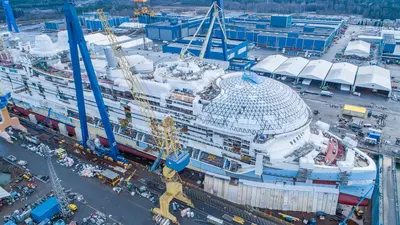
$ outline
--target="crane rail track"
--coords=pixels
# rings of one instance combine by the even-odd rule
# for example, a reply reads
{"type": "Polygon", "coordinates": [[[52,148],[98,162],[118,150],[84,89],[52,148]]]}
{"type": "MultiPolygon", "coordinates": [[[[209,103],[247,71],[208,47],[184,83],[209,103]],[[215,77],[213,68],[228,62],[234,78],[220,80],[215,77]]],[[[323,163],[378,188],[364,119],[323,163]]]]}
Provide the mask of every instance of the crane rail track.
{"type": "MultiPolygon", "coordinates": [[[[227,214],[231,215],[235,215],[240,217],[246,220],[247,222],[252,223],[259,225],[286,225],[291,224],[280,219],[266,214],[258,210],[251,207],[237,204],[224,199],[206,192],[203,190],[191,184],[185,183],[183,191],[189,198],[198,200],[209,206],[227,214]]],[[[147,181],[150,188],[155,191],[159,194],[165,191],[161,187],[165,186],[160,177],[154,173],[151,173],[146,170],[138,170],[135,176],[139,174],[146,175],[144,176],[138,176],[147,181]]],[[[21,124],[30,128],[47,134],[53,136],[61,136],[61,138],[70,140],[72,143],[77,141],[73,138],[64,136],[47,127],[40,128],[35,124],[25,118],[19,117],[21,124]]],[[[207,216],[205,212],[199,209],[195,209],[196,213],[202,214],[207,216]]],[[[231,223],[225,223],[229,225],[231,223]]],[[[145,168],[142,164],[141,166],[145,168]]]]}

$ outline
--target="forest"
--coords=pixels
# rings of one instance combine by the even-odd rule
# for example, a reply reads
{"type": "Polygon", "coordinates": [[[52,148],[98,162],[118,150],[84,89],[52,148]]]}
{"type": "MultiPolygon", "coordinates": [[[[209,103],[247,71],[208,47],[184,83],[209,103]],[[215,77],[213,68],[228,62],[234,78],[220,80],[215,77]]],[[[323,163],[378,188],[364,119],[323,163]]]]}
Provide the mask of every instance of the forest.
{"type": "MultiPolygon", "coordinates": [[[[361,15],[367,18],[376,19],[395,19],[400,18],[400,0],[224,0],[225,9],[250,12],[267,13],[280,13],[284,14],[293,13],[313,12],[319,14],[342,15],[361,15]]],[[[90,11],[99,8],[104,8],[104,10],[116,13],[116,15],[131,15],[134,5],[133,0],[93,0],[89,1],[85,0],[75,0],[79,3],[87,3],[77,8],[78,13],[84,11],[90,11]]],[[[56,17],[61,15],[63,0],[9,0],[12,6],[16,17],[27,17],[27,12],[31,9],[54,9],[56,17]]],[[[178,7],[197,6],[207,6],[211,5],[212,0],[150,0],[150,7],[155,6],[174,6],[178,7]]],[[[0,20],[3,19],[4,15],[0,15],[0,20]]],[[[41,15],[35,15],[37,18],[41,15]]]]}
{"type": "MultiPolygon", "coordinates": [[[[291,13],[314,12],[320,14],[331,14],[335,15],[344,14],[353,14],[363,15],[364,17],[376,19],[393,19],[400,18],[400,0],[225,0],[224,3],[225,9],[236,10],[251,11],[261,13],[291,13]]],[[[182,5],[209,6],[212,0],[180,0],[179,3],[182,5]]],[[[153,0],[152,4],[158,5],[159,4],[165,5],[176,4],[178,1],[170,0],[153,0]]]]}

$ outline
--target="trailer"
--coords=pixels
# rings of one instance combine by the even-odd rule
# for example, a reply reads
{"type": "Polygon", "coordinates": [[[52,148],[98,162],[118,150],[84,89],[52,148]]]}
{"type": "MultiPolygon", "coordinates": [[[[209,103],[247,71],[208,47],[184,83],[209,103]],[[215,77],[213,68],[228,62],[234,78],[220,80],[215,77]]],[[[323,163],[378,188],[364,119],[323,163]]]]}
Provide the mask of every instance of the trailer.
{"type": "Polygon", "coordinates": [[[50,219],[56,215],[60,212],[60,209],[58,201],[57,202],[56,198],[52,197],[53,198],[50,198],[38,206],[31,211],[31,217],[36,223],[40,223],[46,220],[46,219],[50,219]]]}
{"type": "Polygon", "coordinates": [[[365,118],[367,114],[367,109],[364,107],[357,106],[345,104],[342,111],[342,114],[345,115],[354,117],[365,118]]]}

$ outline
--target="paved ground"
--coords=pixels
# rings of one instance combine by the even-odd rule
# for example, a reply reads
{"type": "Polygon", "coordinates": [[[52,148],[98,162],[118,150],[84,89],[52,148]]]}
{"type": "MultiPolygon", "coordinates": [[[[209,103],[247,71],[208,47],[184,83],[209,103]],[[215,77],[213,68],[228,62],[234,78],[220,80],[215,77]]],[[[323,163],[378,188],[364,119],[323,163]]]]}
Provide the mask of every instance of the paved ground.
{"type": "MultiPolygon", "coordinates": [[[[111,221],[117,221],[123,224],[128,224],[147,225],[152,223],[150,209],[154,207],[151,202],[147,199],[135,196],[130,196],[129,193],[122,193],[118,195],[108,186],[104,185],[94,178],[87,178],[78,176],[76,173],[54,162],[54,166],[59,177],[62,181],[63,187],[83,195],[87,202],[86,206],[78,204],[79,210],[75,216],[78,221],[96,211],[99,211],[107,215],[111,215],[111,221]]],[[[46,175],[48,174],[47,164],[43,158],[31,152],[16,145],[12,145],[1,140],[0,141],[0,156],[5,157],[11,154],[15,155],[17,158],[27,160],[30,171],[35,174],[46,175]]],[[[198,224],[193,221],[188,219],[184,219],[181,224],[185,225],[198,224]]],[[[4,216],[5,212],[0,212],[0,216],[4,216]]]]}
{"type": "Polygon", "coordinates": [[[395,165],[392,165],[392,159],[388,157],[384,157],[383,162],[383,210],[384,214],[383,215],[384,224],[398,224],[397,221],[397,217],[395,209],[395,204],[396,198],[394,188],[393,188],[395,184],[394,183],[393,177],[394,173],[395,165]]]}

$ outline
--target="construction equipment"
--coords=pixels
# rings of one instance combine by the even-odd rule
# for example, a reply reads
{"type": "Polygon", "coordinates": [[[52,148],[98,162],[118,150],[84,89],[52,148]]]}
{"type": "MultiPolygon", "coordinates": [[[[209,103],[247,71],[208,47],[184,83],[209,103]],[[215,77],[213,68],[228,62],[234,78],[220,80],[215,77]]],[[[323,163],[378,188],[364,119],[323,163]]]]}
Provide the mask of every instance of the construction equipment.
{"type": "Polygon", "coordinates": [[[60,180],[57,175],[54,167],[51,160],[51,152],[48,146],[45,146],[45,153],[47,158],[47,162],[49,171],[49,175],[54,195],[58,202],[59,202],[60,212],[63,218],[67,218],[71,215],[71,211],[69,207],[70,202],[69,202],[68,198],[63,190],[60,180]]]}
{"type": "Polygon", "coordinates": [[[141,15],[144,15],[155,16],[155,14],[153,10],[149,10],[148,3],[150,1],[146,0],[133,0],[133,1],[135,4],[136,9],[135,7],[134,12],[135,17],[137,17],[141,15]]]}
{"type": "Polygon", "coordinates": [[[199,55],[199,59],[202,60],[208,57],[211,49],[212,43],[212,36],[214,28],[215,21],[217,20],[223,35],[222,42],[222,46],[224,61],[228,61],[227,48],[227,37],[225,29],[225,25],[223,7],[223,0],[218,0],[213,2],[207,13],[201,22],[195,33],[192,37],[189,43],[182,49],[180,54],[180,58],[184,58],[187,53],[191,53],[189,49],[192,43],[196,38],[206,20],[209,18],[211,22],[210,23],[202,48],[199,55]]]}
{"type": "Polygon", "coordinates": [[[186,167],[190,161],[190,157],[189,153],[183,151],[179,141],[175,127],[175,123],[171,116],[164,118],[157,118],[142,86],[141,82],[138,77],[134,75],[134,72],[123,52],[121,47],[118,42],[116,37],[110,27],[102,9],[98,9],[97,12],[104,28],[107,37],[111,45],[119,67],[124,75],[136,104],[141,114],[149,125],[154,144],[162,154],[163,158],[167,161],[163,169],[163,179],[166,184],[166,191],[160,198],[160,208],[156,208],[152,210],[155,214],[159,214],[164,217],[169,219],[174,223],[178,223],[177,218],[170,213],[169,212],[169,203],[173,198],[177,198],[188,205],[193,206],[192,202],[184,195],[178,173],[186,167]]]}
{"type": "MultiPolygon", "coordinates": [[[[90,58],[90,54],[85,40],[77,14],[74,2],[73,0],[64,0],[64,10],[68,34],[71,59],[77,99],[82,140],[81,143],[86,148],[89,141],[89,135],[88,130],[83,87],[78,50],[79,47],[93,94],[98,108],[101,119],[108,141],[110,148],[105,151],[101,151],[101,154],[104,154],[116,161],[120,161],[124,159],[119,154],[118,148],[113,131],[104,102],[96,76],[92,62],[90,58]]],[[[98,149],[91,149],[92,151],[98,149]]]]}
{"type": "Polygon", "coordinates": [[[353,207],[352,208],[352,209],[342,222],[339,223],[339,225],[347,225],[347,221],[354,212],[364,200],[368,194],[372,191],[376,184],[372,186],[371,187],[361,198],[357,204],[353,207]]]}
{"type": "Polygon", "coordinates": [[[5,15],[6,20],[8,28],[8,31],[12,32],[14,28],[15,33],[19,33],[19,29],[16,23],[16,21],[13,14],[11,6],[9,2],[9,0],[2,0],[2,4],[4,9],[5,15]]]}

